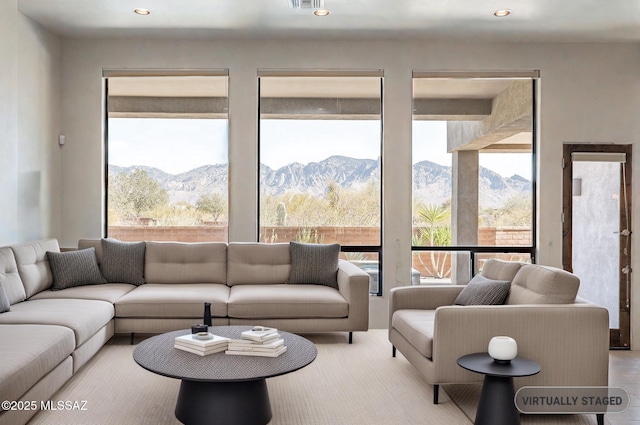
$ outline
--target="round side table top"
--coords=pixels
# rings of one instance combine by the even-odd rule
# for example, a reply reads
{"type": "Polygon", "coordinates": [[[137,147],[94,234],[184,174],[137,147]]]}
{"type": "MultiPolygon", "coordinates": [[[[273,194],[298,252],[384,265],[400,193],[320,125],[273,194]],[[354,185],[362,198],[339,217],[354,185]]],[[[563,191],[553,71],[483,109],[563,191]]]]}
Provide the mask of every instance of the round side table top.
{"type": "MultiPolygon", "coordinates": [[[[193,381],[219,382],[232,381],[245,381],[261,379],[282,375],[303,368],[315,360],[317,353],[317,349],[313,343],[302,337],[288,332],[278,331],[287,347],[287,351],[275,358],[269,357],[230,355],[220,352],[204,356],[187,352],[174,348],[175,337],[190,334],[191,330],[181,330],[157,335],[146,339],[138,344],[133,353],[134,360],[142,367],[152,372],[168,377],[193,381]]],[[[216,326],[208,328],[210,333],[239,340],[242,331],[251,330],[251,326],[216,326]]]]}
{"type": "Polygon", "coordinates": [[[517,357],[508,363],[498,363],[487,353],[475,353],[460,357],[457,361],[458,365],[470,371],[486,375],[500,377],[521,377],[534,375],[540,372],[541,368],[539,364],[534,361],[521,357],[517,357]]]}

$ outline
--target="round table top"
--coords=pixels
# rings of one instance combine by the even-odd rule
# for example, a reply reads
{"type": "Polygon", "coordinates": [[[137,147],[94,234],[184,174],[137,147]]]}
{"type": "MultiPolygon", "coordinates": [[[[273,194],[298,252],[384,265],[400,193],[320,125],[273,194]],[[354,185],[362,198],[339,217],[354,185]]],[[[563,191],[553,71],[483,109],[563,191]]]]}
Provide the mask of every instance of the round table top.
{"type": "MultiPolygon", "coordinates": [[[[245,381],[261,379],[278,376],[295,371],[310,364],[317,357],[317,350],[314,344],[305,338],[288,332],[278,331],[284,341],[287,351],[277,357],[226,355],[224,351],[204,356],[188,352],[174,348],[174,341],[177,336],[191,334],[191,330],[181,330],[157,335],[146,339],[138,344],[133,353],[134,360],[142,367],[152,372],[168,377],[193,381],[217,382],[234,381],[245,381]]],[[[250,330],[252,326],[216,326],[208,328],[210,333],[234,339],[240,339],[242,331],[250,330]]]]}
{"type": "Polygon", "coordinates": [[[534,375],[540,372],[541,368],[536,362],[522,357],[517,357],[508,363],[498,363],[487,353],[475,353],[460,357],[457,361],[458,365],[473,372],[480,373],[491,376],[502,377],[521,377],[534,375]]]}

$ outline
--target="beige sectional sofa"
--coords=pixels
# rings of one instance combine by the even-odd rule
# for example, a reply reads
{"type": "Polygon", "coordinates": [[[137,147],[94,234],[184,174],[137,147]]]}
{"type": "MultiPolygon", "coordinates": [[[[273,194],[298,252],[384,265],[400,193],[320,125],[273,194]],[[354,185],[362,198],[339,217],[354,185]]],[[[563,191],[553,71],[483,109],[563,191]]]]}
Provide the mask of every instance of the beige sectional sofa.
{"type": "Polygon", "coordinates": [[[389,339],[393,346],[393,355],[399,350],[434,389],[434,403],[438,403],[438,385],[482,382],[483,375],[468,371],[457,365],[457,358],[467,354],[487,351],[488,343],[493,336],[504,335],[514,338],[518,346],[518,354],[541,364],[541,372],[535,376],[515,379],[516,388],[524,386],[604,386],[608,385],[609,335],[608,311],[604,308],[576,297],[580,280],[574,275],[556,268],[495,260],[490,260],[483,266],[482,275],[491,280],[510,282],[506,301],[500,305],[453,305],[466,285],[441,285],[393,288],[390,292],[389,339]]]}
{"type": "MultiPolygon", "coordinates": [[[[186,328],[202,322],[204,301],[211,303],[213,325],[243,324],[272,326],[292,332],[348,332],[350,343],[353,331],[368,330],[369,275],[348,261],[339,260],[337,276],[337,289],[323,285],[292,284],[287,282],[291,266],[289,244],[236,243],[193,243],[147,242],[143,265],[146,284],[138,285],[117,282],[70,287],[59,290],[52,290],[53,276],[46,252],[60,252],[57,240],[51,239],[0,248],[0,282],[10,304],[10,311],[0,314],[0,400],[47,400],[116,333],[157,333],[186,328]]],[[[21,410],[0,411],[0,425],[26,423],[36,410],[21,410]]],[[[102,260],[101,240],[80,240],[78,249],[94,248],[98,265],[102,260]]]]}

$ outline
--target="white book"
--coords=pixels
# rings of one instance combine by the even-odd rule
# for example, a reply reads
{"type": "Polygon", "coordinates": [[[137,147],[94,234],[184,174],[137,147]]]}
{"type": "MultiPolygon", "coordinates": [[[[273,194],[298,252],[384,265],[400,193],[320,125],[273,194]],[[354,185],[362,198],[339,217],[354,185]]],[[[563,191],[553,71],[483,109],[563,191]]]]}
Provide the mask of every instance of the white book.
{"type": "Polygon", "coordinates": [[[201,351],[206,351],[214,349],[224,348],[228,347],[228,343],[226,341],[224,342],[216,343],[216,344],[205,347],[200,346],[192,344],[191,343],[177,340],[175,340],[174,345],[178,346],[182,346],[201,351]]]}
{"type": "Polygon", "coordinates": [[[225,351],[226,354],[233,355],[255,356],[270,357],[277,357],[286,352],[287,348],[288,347],[284,346],[275,351],[243,351],[229,350],[225,351]]]}
{"type": "Polygon", "coordinates": [[[283,339],[279,339],[268,344],[254,344],[238,343],[230,342],[228,345],[228,350],[235,351],[275,351],[285,344],[283,339]]]}
{"type": "Polygon", "coordinates": [[[239,345],[243,345],[255,347],[265,347],[281,345],[279,341],[284,341],[279,334],[275,334],[275,336],[266,340],[262,342],[245,339],[232,339],[227,342],[230,344],[239,345]]]}
{"type": "Polygon", "coordinates": [[[188,352],[202,356],[206,356],[207,355],[225,351],[227,347],[223,346],[217,347],[210,349],[205,350],[199,349],[177,344],[176,345],[175,343],[174,348],[187,352],[188,352]]]}
{"type": "Polygon", "coordinates": [[[175,341],[178,341],[182,343],[192,345],[198,347],[204,348],[226,344],[230,338],[228,338],[216,335],[210,334],[212,337],[209,339],[201,339],[197,338],[195,334],[188,334],[186,335],[175,337],[175,341]]]}
{"type": "Polygon", "coordinates": [[[277,337],[277,329],[273,328],[269,328],[260,326],[256,326],[251,330],[245,331],[241,333],[241,338],[261,342],[277,337]]]}

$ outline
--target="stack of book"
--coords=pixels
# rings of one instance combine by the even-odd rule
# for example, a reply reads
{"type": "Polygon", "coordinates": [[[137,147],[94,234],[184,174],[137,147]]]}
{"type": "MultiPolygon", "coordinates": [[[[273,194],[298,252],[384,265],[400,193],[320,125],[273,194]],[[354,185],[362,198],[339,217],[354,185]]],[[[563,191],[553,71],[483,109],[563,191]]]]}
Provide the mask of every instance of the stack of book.
{"type": "Polygon", "coordinates": [[[190,334],[181,336],[175,338],[174,347],[178,349],[203,356],[227,350],[229,338],[211,334],[207,336],[196,334],[190,334]]]}
{"type": "Polygon", "coordinates": [[[272,357],[277,357],[286,351],[287,347],[284,345],[284,341],[278,333],[277,329],[261,327],[256,327],[251,330],[242,332],[241,339],[233,339],[228,342],[228,346],[226,354],[237,355],[272,357]]]}

